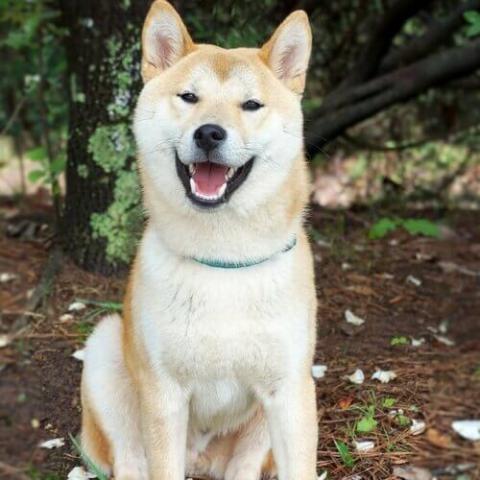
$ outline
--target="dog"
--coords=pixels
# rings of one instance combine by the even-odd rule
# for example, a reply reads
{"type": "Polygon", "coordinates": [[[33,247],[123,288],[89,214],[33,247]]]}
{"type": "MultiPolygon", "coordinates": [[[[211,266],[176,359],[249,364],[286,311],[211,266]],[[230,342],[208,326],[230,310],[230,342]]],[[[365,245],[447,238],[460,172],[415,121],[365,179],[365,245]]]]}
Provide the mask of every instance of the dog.
{"type": "Polygon", "coordinates": [[[133,120],[147,223],[129,278],[122,316],[112,315],[102,319],[87,342],[81,388],[82,412],[81,446],[87,458],[117,480],[183,480],[186,476],[231,480],[258,480],[263,477],[284,480],[316,480],[317,418],[315,392],[311,371],[316,339],[316,301],[312,255],[303,224],[311,181],[303,153],[303,121],[301,102],[311,49],[311,32],[307,15],[302,10],[291,13],[261,48],[224,49],[213,45],[194,44],[178,13],[165,0],[154,1],[143,25],[141,70],[144,82],[133,120]]]}

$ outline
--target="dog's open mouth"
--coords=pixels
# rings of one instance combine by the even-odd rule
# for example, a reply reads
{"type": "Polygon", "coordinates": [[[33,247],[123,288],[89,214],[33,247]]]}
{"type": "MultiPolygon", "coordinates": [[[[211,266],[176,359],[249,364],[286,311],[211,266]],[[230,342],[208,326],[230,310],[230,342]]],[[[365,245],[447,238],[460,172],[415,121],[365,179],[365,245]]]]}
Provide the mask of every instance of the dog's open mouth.
{"type": "Polygon", "coordinates": [[[176,154],[176,164],[177,172],[185,188],[188,197],[196,204],[205,207],[211,207],[216,206],[227,201],[235,190],[245,181],[253,165],[253,158],[242,166],[237,168],[227,166],[208,161],[184,165],[176,154]]]}

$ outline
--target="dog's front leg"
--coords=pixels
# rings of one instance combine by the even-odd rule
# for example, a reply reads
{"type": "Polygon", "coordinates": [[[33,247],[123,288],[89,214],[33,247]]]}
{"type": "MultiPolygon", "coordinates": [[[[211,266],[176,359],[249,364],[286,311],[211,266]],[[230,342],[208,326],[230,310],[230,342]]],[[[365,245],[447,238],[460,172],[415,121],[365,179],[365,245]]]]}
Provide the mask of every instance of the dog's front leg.
{"type": "Polygon", "coordinates": [[[317,479],[316,470],[316,463],[317,437],[318,433],[315,390],[314,383],[309,374],[305,378],[282,381],[281,386],[264,397],[264,405],[271,437],[273,453],[277,467],[279,480],[313,480],[317,479]]]}
{"type": "Polygon", "coordinates": [[[178,384],[170,380],[157,381],[156,378],[154,382],[150,381],[142,386],[140,395],[141,399],[142,430],[146,453],[150,480],[184,480],[185,476],[186,441],[188,417],[188,404],[187,395],[178,384]]]}

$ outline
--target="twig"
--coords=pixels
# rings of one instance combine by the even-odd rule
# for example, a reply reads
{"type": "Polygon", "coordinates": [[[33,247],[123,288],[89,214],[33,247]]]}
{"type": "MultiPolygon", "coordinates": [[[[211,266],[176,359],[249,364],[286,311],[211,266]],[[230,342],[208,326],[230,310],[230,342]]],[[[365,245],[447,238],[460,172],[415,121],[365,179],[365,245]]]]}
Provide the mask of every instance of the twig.
{"type": "Polygon", "coordinates": [[[24,95],[17,104],[12,114],[4,127],[0,133],[0,137],[7,133],[15,121],[24,105],[26,102],[26,98],[24,95]]]}
{"type": "Polygon", "coordinates": [[[13,335],[17,334],[21,329],[27,326],[28,322],[28,317],[37,310],[43,301],[49,294],[55,277],[61,265],[62,254],[59,247],[55,246],[51,251],[48,258],[40,278],[40,280],[32,295],[28,301],[25,309],[27,313],[22,314],[14,323],[11,330],[13,335]]]}

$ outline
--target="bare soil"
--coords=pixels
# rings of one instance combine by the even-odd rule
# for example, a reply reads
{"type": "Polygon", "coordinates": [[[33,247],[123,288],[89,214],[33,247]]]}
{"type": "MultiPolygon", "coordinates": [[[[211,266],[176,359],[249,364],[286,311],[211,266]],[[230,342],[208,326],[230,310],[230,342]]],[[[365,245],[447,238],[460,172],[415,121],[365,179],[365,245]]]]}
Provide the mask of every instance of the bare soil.
{"type": "MultiPolygon", "coordinates": [[[[404,465],[424,467],[439,478],[480,479],[480,444],[463,439],[450,428],[453,420],[480,418],[480,221],[477,212],[450,212],[441,219],[447,226],[441,238],[414,237],[400,231],[379,240],[369,240],[366,233],[373,217],[368,211],[328,212],[313,208],[311,215],[319,301],[317,363],[328,365],[325,377],[317,380],[318,407],[320,420],[318,471],[329,471],[329,478],[394,479],[393,468],[404,465]],[[369,410],[377,424],[370,433],[358,433],[356,424],[369,410]],[[395,371],[397,378],[384,385],[370,378],[376,368],[395,371]],[[363,454],[356,453],[354,439],[375,441],[375,449],[363,454]],[[335,441],[345,442],[355,465],[348,467],[335,445],[335,441]],[[426,422],[426,431],[416,437],[409,432],[411,418],[426,422]],[[366,321],[361,327],[345,323],[344,312],[348,309],[366,321]],[[345,378],[358,368],[365,372],[365,383],[356,386],[345,378]],[[410,344],[412,339],[426,339],[423,345],[415,347],[410,344]],[[443,336],[455,343],[449,345],[442,343],[443,336]]],[[[8,345],[0,349],[0,478],[49,480],[64,479],[69,469],[81,463],[68,435],[78,434],[80,417],[79,386],[82,363],[70,356],[82,346],[86,336],[97,320],[94,306],[73,314],[73,320],[60,319],[75,299],[121,301],[125,279],[100,277],[80,271],[68,260],[64,260],[47,303],[36,312],[27,313],[30,324],[8,345]],[[39,442],[57,437],[65,438],[65,447],[50,450],[38,448],[39,442]]],[[[8,333],[19,316],[24,315],[29,296],[37,284],[48,257],[49,228],[38,228],[26,238],[11,238],[5,234],[18,219],[18,207],[4,204],[0,211],[0,273],[14,273],[16,278],[0,284],[0,333],[8,333]]],[[[437,218],[434,212],[416,212],[415,216],[437,218]]]]}

